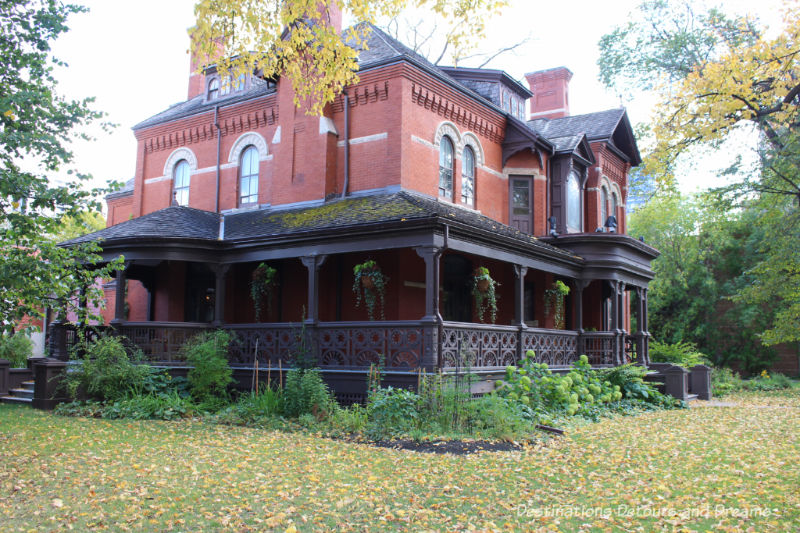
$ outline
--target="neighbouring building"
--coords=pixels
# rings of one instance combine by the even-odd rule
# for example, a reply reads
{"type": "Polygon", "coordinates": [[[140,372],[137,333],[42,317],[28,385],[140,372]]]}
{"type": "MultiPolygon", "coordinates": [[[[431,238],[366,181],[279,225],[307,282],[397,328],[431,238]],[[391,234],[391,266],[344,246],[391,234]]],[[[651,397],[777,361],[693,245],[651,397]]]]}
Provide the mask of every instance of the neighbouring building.
{"type": "Polygon", "coordinates": [[[126,266],[107,287],[107,319],[155,361],[170,362],[181,343],[199,330],[220,327],[234,331],[238,339],[231,351],[231,365],[241,368],[287,365],[303,330],[308,345],[341,394],[358,394],[355,385],[373,362],[401,381],[419,369],[447,371],[464,363],[459,354],[468,356],[471,368],[492,375],[530,349],[551,366],[566,366],[584,352],[595,365],[616,365],[631,359],[647,363],[647,290],[656,249],[626,235],[627,173],[641,161],[626,110],[613,109],[582,115],[569,115],[569,70],[563,67],[526,74],[527,87],[500,70],[436,67],[376,27],[371,30],[368,49],[359,53],[360,80],[326,107],[323,116],[309,116],[294,107],[291,83],[249,75],[233,80],[221,78],[212,64],[199,75],[192,60],[187,99],[133,127],[138,144],[134,178],[119,192],[108,196],[108,228],[65,243],[98,240],[107,259],[124,255],[126,266]],[[356,307],[353,268],[372,259],[388,278],[383,316],[370,321],[363,305],[356,307]],[[496,323],[480,323],[473,291],[473,275],[483,266],[498,283],[496,323]],[[275,270],[274,293],[257,320],[249,283],[261,263],[275,270]],[[550,292],[558,280],[569,286],[559,320],[550,292]]]}

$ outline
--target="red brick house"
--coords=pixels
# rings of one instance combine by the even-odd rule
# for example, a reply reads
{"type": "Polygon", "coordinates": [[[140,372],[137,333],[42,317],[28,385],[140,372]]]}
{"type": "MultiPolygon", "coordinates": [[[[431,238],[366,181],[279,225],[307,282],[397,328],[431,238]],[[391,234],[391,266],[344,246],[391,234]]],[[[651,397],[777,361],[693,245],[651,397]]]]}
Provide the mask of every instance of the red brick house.
{"type": "Polygon", "coordinates": [[[374,27],[366,50],[359,55],[360,81],[325,108],[324,116],[308,116],[294,106],[291,84],[252,75],[231,82],[220,78],[212,65],[202,75],[191,71],[187,99],[133,127],[138,144],[135,176],[125,189],[108,197],[108,228],[72,241],[99,240],[108,259],[124,255],[127,267],[108,288],[108,319],[155,360],[168,361],[186,337],[210,326],[234,330],[239,340],[231,354],[233,366],[251,367],[257,354],[262,368],[288,357],[301,322],[324,369],[356,374],[382,358],[389,372],[410,373],[419,368],[446,369],[458,364],[458,352],[470,354],[472,366],[490,372],[504,367],[530,348],[552,366],[566,365],[585,352],[595,365],[618,364],[636,353],[647,362],[647,288],[657,250],[624,234],[628,171],[641,160],[624,108],[576,116],[569,115],[568,87],[572,73],[564,67],[527,74],[528,88],[500,70],[437,67],[374,27]],[[371,258],[389,278],[383,320],[370,321],[353,293],[353,267],[371,258]],[[486,267],[499,285],[496,324],[479,323],[470,284],[476,267],[486,267]],[[253,272],[262,262],[276,269],[278,281],[274,301],[256,323],[249,285],[253,272]],[[572,289],[565,301],[565,329],[555,329],[554,312],[545,302],[545,291],[560,279],[572,289]]]}

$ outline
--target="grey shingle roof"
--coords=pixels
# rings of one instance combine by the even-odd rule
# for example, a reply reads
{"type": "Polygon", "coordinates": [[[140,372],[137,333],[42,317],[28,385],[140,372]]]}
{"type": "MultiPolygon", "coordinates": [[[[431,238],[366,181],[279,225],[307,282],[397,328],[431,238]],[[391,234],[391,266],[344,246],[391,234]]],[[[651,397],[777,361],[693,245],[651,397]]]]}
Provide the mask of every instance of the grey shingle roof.
{"type": "Polygon", "coordinates": [[[582,133],[587,135],[588,140],[607,139],[612,136],[625,113],[624,107],[580,115],[569,116],[555,119],[539,119],[528,121],[528,125],[535,131],[549,140],[578,135],[582,133]]]}
{"type": "Polygon", "coordinates": [[[106,195],[106,199],[111,199],[126,196],[132,194],[134,189],[134,178],[130,178],[132,179],[127,180],[121,189],[113,192],[106,195]]]}
{"type": "Polygon", "coordinates": [[[66,241],[60,244],[67,245],[96,241],[117,240],[135,238],[183,239],[200,239],[217,240],[219,234],[220,218],[218,214],[187,207],[175,207],[170,207],[108,227],[102,230],[66,241]]]}
{"type": "Polygon", "coordinates": [[[396,192],[332,200],[321,205],[282,210],[266,209],[252,210],[222,215],[186,207],[169,207],[63,243],[69,245],[92,241],[109,241],[133,239],[201,239],[217,241],[220,235],[220,217],[224,217],[224,243],[231,244],[238,242],[306,234],[322,231],[359,227],[366,229],[370,226],[410,221],[443,219],[505,237],[565,257],[574,258],[573,254],[545,243],[532,236],[489,218],[475,211],[409,191],[396,192]]]}
{"type": "Polygon", "coordinates": [[[209,101],[205,101],[205,96],[202,94],[184,102],[173,105],[166,110],[155,115],[135,125],[132,129],[136,130],[152,126],[172,120],[189,116],[199,113],[213,110],[216,105],[227,105],[274,93],[276,89],[265,83],[254,85],[239,93],[209,101]]]}
{"type": "Polygon", "coordinates": [[[546,138],[554,145],[556,152],[561,152],[565,151],[570,152],[575,150],[578,146],[583,138],[583,135],[572,135],[561,137],[546,138]]]}

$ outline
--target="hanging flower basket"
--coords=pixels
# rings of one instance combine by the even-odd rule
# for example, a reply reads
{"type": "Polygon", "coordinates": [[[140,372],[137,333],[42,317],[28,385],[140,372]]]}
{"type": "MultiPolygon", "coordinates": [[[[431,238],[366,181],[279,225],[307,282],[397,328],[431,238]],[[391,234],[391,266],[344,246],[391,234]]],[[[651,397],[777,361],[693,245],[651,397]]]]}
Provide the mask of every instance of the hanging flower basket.
{"type": "Polygon", "coordinates": [[[549,314],[552,308],[554,311],[554,323],[556,329],[565,329],[564,301],[566,297],[570,293],[570,289],[562,280],[557,280],[552,284],[551,288],[545,290],[544,294],[545,314],[549,314]]]}
{"type": "Polygon", "coordinates": [[[375,320],[376,311],[380,311],[381,320],[385,320],[384,309],[384,304],[386,288],[389,278],[383,274],[376,262],[373,260],[368,260],[355,266],[353,270],[354,275],[353,290],[357,298],[355,307],[359,307],[363,299],[366,306],[368,314],[370,320],[375,320]]]}
{"type": "Polygon", "coordinates": [[[495,324],[497,311],[497,298],[496,289],[500,284],[492,279],[488,268],[484,267],[479,267],[474,271],[472,281],[472,294],[474,298],[478,320],[483,323],[488,310],[490,322],[495,324]]]}
{"type": "Polygon", "coordinates": [[[261,305],[264,299],[266,299],[268,312],[271,312],[274,292],[278,285],[277,278],[277,270],[264,263],[260,263],[253,272],[250,285],[251,295],[253,302],[255,313],[255,321],[259,321],[262,308],[261,305]]]}

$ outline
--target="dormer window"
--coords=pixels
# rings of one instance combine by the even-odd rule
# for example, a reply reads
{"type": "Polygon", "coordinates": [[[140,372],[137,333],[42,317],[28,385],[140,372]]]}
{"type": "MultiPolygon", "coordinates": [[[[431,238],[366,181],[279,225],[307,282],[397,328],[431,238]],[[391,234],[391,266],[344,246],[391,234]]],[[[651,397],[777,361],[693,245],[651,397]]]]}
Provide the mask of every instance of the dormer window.
{"type": "Polygon", "coordinates": [[[215,77],[216,78],[212,78],[208,85],[207,99],[212,100],[217,99],[219,95],[220,85],[219,79],[215,77]]]}
{"type": "Polygon", "coordinates": [[[231,77],[228,75],[223,78],[219,92],[220,96],[224,96],[228,95],[231,91],[231,77]]]}

